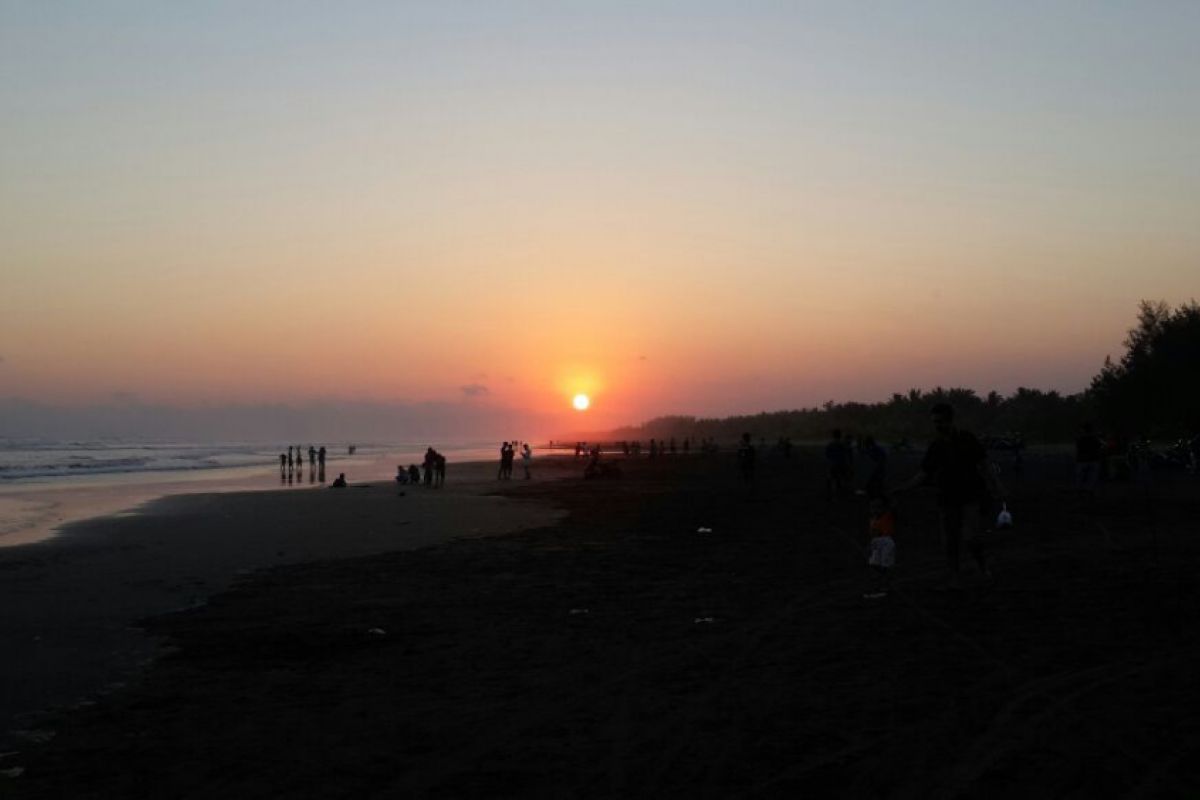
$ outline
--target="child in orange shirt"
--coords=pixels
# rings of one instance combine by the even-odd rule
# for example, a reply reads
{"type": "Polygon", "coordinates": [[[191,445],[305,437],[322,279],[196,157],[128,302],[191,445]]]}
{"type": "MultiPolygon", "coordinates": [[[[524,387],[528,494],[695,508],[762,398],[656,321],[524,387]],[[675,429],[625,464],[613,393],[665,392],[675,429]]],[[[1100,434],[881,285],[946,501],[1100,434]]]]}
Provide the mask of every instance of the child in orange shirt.
{"type": "Polygon", "coordinates": [[[890,587],[891,573],[895,563],[895,553],[896,549],[894,540],[895,524],[895,515],[885,497],[878,497],[871,501],[871,516],[869,526],[871,536],[870,545],[870,553],[868,561],[873,573],[873,587],[863,596],[868,599],[885,598],[890,587]]]}

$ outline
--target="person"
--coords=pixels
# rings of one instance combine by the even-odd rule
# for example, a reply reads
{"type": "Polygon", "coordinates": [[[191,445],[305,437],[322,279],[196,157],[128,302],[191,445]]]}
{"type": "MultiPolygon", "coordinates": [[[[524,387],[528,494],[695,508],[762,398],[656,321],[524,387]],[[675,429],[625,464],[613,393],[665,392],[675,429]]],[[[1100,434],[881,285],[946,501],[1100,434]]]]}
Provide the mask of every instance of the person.
{"type": "Polygon", "coordinates": [[[317,453],[316,449],[311,445],[308,449],[308,459],[311,472],[315,466],[316,459],[317,453]]]}
{"type": "MultiPolygon", "coordinates": [[[[508,479],[511,468],[511,449],[509,441],[504,441],[500,449],[500,460],[497,479],[502,480],[508,479]]],[[[576,446],[581,448],[581,445],[576,446]]]]}
{"type": "Polygon", "coordinates": [[[872,587],[863,597],[870,599],[885,597],[890,589],[891,572],[894,567],[896,550],[894,539],[895,529],[895,516],[885,496],[878,496],[871,501],[869,527],[870,539],[868,563],[873,573],[872,587]]]}
{"type": "Polygon", "coordinates": [[[435,486],[439,488],[444,486],[446,474],[446,466],[447,464],[445,456],[439,452],[435,451],[435,460],[434,464],[435,472],[435,486]]]}
{"type": "Polygon", "coordinates": [[[751,439],[751,435],[747,432],[742,434],[741,440],[737,452],[737,460],[741,477],[744,481],[751,482],[754,478],[756,451],[751,439]]]}
{"type": "Polygon", "coordinates": [[[669,441],[669,451],[672,456],[676,455],[677,449],[676,440],[674,436],[672,436],[669,441]]]}
{"type": "Polygon", "coordinates": [[[1102,441],[1094,432],[1091,422],[1086,422],[1081,426],[1080,434],[1076,440],[1076,489],[1086,495],[1093,495],[1100,471],[1104,446],[1102,441]]]}
{"type": "Polygon", "coordinates": [[[318,464],[322,472],[324,469],[326,458],[326,448],[322,445],[318,450],[317,457],[318,455],[318,464]]]}
{"type": "Polygon", "coordinates": [[[408,480],[411,485],[420,485],[421,481],[421,477],[420,468],[415,464],[410,464],[408,468],[408,480]]]}
{"type": "Polygon", "coordinates": [[[686,457],[690,452],[690,439],[687,437],[685,437],[682,444],[683,452],[686,457]]]}
{"type": "Polygon", "coordinates": [[[528,442],[523,443],[521,454],[526,481],[531,479],[530,467],[532,460],[532,450],[528,442]]]}
{"type": "Polygon", "coordinates": [[[872,436],[868,435],[864,438],[863,453],[871,464],[871,470],[865,485],[865,492],[869,501],[883,497],[886,478],[887,454],[883,447],[872,436]]]}
{"type": "Polygon", "coordinates": [[[424,476],[423,484],[427,487],[432,487],[434,475],[434,464],[436,456],[435,452],[430,445],[426,451],[422,465],[424,476]]]}
{"type": "Polygon", "coordinates": [[[964,538],[982,574],[990,578],[982,531],[990,499],[1004,500],[1004,490],[988,463],[986,450],[974,435],[954,425],[954,410],[949,404],[939,403],[930,410],[936,436],[927,449],[917,473],[898,487],[896,491],[904,491],[932,482],[937,485],[940,522],[951,588],[958,588],[960,584],[960,551],[964,538]]]}
{"type": "Polygon", "coordinates": [[[291,446],[288,447],[286,462],[288,472],[291,473],[293,469],[293,452],[291,446]]]}
{"type": "Polygon", "coordinates": [[[280,461],[281,476],[286,472],[286,454],[281,453],[279,457],[280,461]]]}
{"type": "Polygon", "coordinates": [[[344,473],[340,473],[338,477],[335,479],[331,485],[331,488],[346,488],[347,484],[344,473]]]}
{"type": "Polygon", "coordinates": [[[409,472],[401,465],[397,465],[397,472],[395,478],[396,482],[401,485],[407,485],[409,482],[409,472]]]}
{"type": "Polygon", "coordinates": [[[834,429],[831,434],[832,438],[825,448],[825,456],[828,466],[827,488],[830,499],[840,496],[847,490],[851,476],[850,465],[850,453],[849,448],[844,440],[840,429],[834,429]]]}
{"type": "Polygon", "coordinates": [[[651,437],[649,444],[649,458],[654,459],[658,456],[659,450],[658,445],[655,439],[651,437]]]}

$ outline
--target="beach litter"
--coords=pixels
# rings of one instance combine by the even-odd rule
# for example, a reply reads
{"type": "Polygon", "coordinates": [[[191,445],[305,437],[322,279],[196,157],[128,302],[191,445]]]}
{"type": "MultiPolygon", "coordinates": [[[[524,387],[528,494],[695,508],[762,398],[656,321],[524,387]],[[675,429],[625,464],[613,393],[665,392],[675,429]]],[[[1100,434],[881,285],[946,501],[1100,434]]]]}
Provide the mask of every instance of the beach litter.
{"type": "Polygon", "coordinates": [[[590,609],[584,608],[574,608],[569,610],[569,615],[585,615],[590,613],[590,609]]]}
{"type": "Polygon", "coordinates": [[[697,533],[712,533],[713,529],[709,527],[702,527],[697,527],[697,533]]]}
{"type": "Polygon", "coordinates": [[[715,622],[715,618],[711,617],[698,617],[694,619],[694,624],[711,624],[715,622]]]}

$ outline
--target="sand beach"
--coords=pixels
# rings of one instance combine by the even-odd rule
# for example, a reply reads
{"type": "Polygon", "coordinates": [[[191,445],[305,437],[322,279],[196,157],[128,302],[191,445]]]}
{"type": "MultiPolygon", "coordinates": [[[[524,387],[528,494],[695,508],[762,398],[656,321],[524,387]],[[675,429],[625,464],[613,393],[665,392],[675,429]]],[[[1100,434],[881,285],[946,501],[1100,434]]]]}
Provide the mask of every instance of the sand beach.
{"type": "MultiPolygon", "coordinates": [[[[754,488],[739,483],[731,455],[625,462],[620,479],[584,481],[573,461],[560,462],[565,479],[495,486],[501,497],[431,496],[430,515],[461,514],[450,528],[497,520],[489,532],[386,553],[382,519],[404,519],[385,487],[300,498],[289,525],[346,523],[346,557],[310,559],[300,536],[284,564],[244,575],[199,607],[156,616],[141,623],[167,650],[134,680],[85,707],[41,717],[39,725],[54,737],[4,760],[24,771],[5,788],[25,797],[256,797],[833,796],[872,797],[1187,796],[1200,786],[1191,668],[1200,652],[1198,546],[1191,523],[1200,507],[1192,476],[1176,476],[1149,487],[1107,485],[1093,504],[1072,495],[1067,459],[1034,457],[1010,487],[1018,527],[994,539],[995,579],[970,574],[962,591],[946,591],[931,496],[915,493],[899,505],[897,581],[889,598],[866,602],[865,529],[861,500],[824,500],[820,456],[803,449],[792,460],[764,460],[754,488]]],[[[270,500],[230,496],[163,505],[180,513],[182,535],[205,540],[222,518],[245,534],[268,526],[270,500]]],[[[153,548],[155,521],[140,520],[141,547],[153,548]]]]}

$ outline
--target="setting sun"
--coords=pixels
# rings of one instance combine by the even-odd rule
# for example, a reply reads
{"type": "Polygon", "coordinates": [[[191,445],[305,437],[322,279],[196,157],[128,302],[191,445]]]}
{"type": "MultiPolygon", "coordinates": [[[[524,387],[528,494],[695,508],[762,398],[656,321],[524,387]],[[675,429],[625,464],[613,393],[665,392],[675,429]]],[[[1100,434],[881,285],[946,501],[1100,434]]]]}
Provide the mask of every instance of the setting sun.
{"type": "Polygon", "coordinates": [[[578,394],[574,396],[572,403],[575,409],[579,411],[584,411],[589,407],[590,403],[589,397],[585,394],[578,394]]]}

